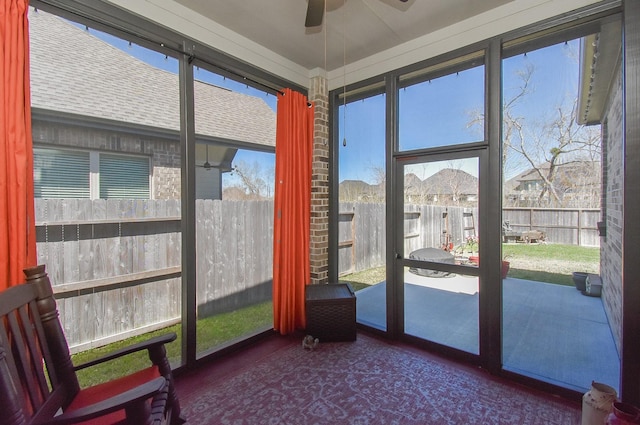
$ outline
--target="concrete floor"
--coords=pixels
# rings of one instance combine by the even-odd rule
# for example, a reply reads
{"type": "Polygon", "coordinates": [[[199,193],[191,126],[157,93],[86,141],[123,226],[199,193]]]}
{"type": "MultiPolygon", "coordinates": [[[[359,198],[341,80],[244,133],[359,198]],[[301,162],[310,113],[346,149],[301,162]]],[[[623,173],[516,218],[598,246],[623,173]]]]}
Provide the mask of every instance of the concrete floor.
{"type": "MultiPolygon", "coordinates": [[[[505,369],[580,391],[586,391],[594,380],[619,388],[619,357],[604,310],[601,299],[583,295],[573,287],[557,285],[512,278],[503,280],[503,364],[505,369]]],[[[405,333],[473,353],[478,354],[478,291],[477,278],[457,276],[434,278],[419,276],[407,271],[405,278],[405,333]]],[[[385,303],[386,283],[382,283],[357,291],[357,321],[378,328],[385,328],[385,303]]]]}

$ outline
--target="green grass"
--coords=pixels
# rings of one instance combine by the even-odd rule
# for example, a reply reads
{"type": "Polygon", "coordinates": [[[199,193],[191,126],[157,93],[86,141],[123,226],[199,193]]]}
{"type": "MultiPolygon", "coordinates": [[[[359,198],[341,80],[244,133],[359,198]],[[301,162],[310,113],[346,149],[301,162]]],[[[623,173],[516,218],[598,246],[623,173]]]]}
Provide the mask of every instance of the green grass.
{"type": "Polygon", "coordinates": [[[600,252],[598,247],[584,247],[572,245],[550,244],[503,244],[503,258],[510,262],[509,277],[573,286],[572,272],[577,271],[592,273],[599,273],[600,252]]]}
{"type": "MultiPolygon", "coordinates": [[[[566,285],[573,285],[572,276],[572,271],[580,271],[599,274],[599,247],[584,247],[572,245],[550,244],[503,244],[503,256],[510,264],[509,277],[566,285]]],[[[343,276],[339,280],[339,282],[349,282],[355,291],[359,290],[386,280],[386,267],[377,267],[343,276]]]]}
{"type": "MultiPolygon", "coordinates": [[[[509,277],[566,285],[573,285],[571,271],[583,271],[591,273],[599,273],[599,249],[595,248],[570,245],[544,244],[503,244],[503,256],[510,264],[509,277]]],[[[263,327],[272,326],[272,302],[267,302],[239,310],[202,319],[197,322],[197,351],[201,352],[241,337],[263,327]]],[[[127,356],[126,358],[79,371],[78,376],[83,387],[91,385],[139,370],[149,365],[146,351],[127,356]]],[[[168,357],[174,361],[179,361],[181,353],[181,325],[178,324],[167,328],[76,354],[72,356],[74,364],[80,364],[117,349],[148,338],[168,332],[175,332],[179,338],[167,346],[168,357]]],[[[355,291],[374,285],[386,280],[386,267],[377,267],[343,276],[338,281],[350,283],[355,291]]]]}
{"type": "Polygon", "coordinates": [[[242,336],[264,327],[271,327],[273,323],[273,307],[271,302],[266,302],[238,310],[210,317],[197,321],[197,347],[198,351],[205,351],[211,348],[242,336]]]}
{"type": "Polygon", "coordinates": [[[599,262],[599,248],[595,247],[586,247],[573,245],[555,244],[502,244],[503,255],[507,257],[522,257],[526,256],[530,259],[550,260],[555,259],[565,262],[576,262],[590,264],[599,262]]]}
{"type": "MultiPolygon", "coordinates": [[[[264,327],[272,327],[272,302],[266,302],[238,310],[201,319],[197,323],[197,349],[199,353],[248,334],[264,327]]],[[[86,387],[134,372],[150,365],[146,350],[119,359],[78,371],[77,375],[82,387],[86,387]]],[[[175,332],[179,338],[166,346],[168,358],[172,361],[179,361],[181,354],[181,325],[177,324],[166,328],[127,339],[72,355],[72,362],[77,365],[94,359],[118,349],[147,339],[151,337],[171,332],[175,332]]]]}
{"type": "Polygon", "coordinates": [[[356,292],[366,287],[382,282],[386,280],[386,267],[377,267],[346,275],[339,278],[339,283],[349,283],[356,292]]]}

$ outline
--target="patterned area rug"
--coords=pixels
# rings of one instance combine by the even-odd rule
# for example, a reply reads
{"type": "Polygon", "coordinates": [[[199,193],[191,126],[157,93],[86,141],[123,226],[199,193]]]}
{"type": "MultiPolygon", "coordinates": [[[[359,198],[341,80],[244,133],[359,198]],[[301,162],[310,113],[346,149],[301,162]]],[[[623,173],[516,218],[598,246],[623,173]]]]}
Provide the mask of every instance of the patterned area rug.
{"type": "Polygon", "coordinates": [[[181,399],[183,410],[189,424],[231,424],[235,425],[266,424],[306,425],[315,424],[523,424],[568,425],[580,423],[580,412],[576,405],[508,383],[479,371],[435,360],[409,349],[388,344],[375,338],[359,334],[357,341],[350,343],[321,343],[315,351],[306,351],[298,344],[288,346],[266,356],[259,362],[215,382],[205,382],[198,392],[181,399]]]}

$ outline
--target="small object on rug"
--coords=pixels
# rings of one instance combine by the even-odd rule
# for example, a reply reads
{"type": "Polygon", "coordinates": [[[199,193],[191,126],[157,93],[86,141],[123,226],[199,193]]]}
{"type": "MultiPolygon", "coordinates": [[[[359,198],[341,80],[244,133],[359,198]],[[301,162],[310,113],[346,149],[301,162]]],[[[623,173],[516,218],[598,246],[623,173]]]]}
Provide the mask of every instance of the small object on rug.
{"type": "Polygon", "coordinates": [[[312,335],[306,335],[303,339],[302,344],[302,348],[312,350],[316,348],[319,343],[319,339],[317,338],[314,339],[312,335]]]}
{"type": "Polygon", "coordinates": [[[247,366],[230,371],[223,364],[210,371],[198,369],[197,374],[185,374],[176,383],[184,416],[189,418],[189,424],[316,425],[441,425],[445,424],[482,425],[524,424],[529,425],[580,425],[580,408],[577,402],[534,391],[471,367],[451,362],[410,347],[392,344],[376,337],[361,334],[351,343],[323,344],[319,354],[300,349],[300,339],[284,347],[279,347],[247,366]]]}

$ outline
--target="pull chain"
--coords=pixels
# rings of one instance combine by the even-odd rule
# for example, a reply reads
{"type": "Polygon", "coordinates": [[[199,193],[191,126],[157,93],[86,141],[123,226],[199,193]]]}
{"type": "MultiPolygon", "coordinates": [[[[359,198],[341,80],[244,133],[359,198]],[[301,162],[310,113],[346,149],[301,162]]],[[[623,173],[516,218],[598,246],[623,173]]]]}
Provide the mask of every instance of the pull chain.
{"type": "Polygon", "coordinates": [[[343,133],[344,131],[343,140],[343,147],[347,147],[346,132],[346,14],[345,7],[346,0],[344,0],[342,9],[343,25],[343,133]]]}

